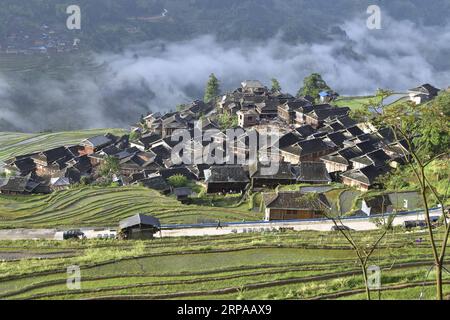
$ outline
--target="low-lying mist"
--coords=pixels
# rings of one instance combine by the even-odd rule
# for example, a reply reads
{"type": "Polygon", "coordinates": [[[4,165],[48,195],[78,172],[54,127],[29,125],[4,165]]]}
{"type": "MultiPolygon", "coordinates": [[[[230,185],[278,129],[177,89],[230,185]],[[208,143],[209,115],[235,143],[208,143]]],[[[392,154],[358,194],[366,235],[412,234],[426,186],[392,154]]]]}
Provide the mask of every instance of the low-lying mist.
{"type": "Polygon", "coordinates": [[[450,83],[450,23],[442,27],[423,27],[409,21],[395,21],[383,16],[382,30],[368,30],[365,20],[356,19],[339,27],[346,32],[341,38],[324,43],[319,38],[316,44],[285,44],[279,36],[258,44],[247,41],[220,43],[212,36],[207,35],[187,41],[168,43],[159,41],[149,42],[128,49],[121,54],[94,54],[93,58],[102,68],[94,72],[83,66],[73,67],[73,73],[62,81],[43,73],[35,80],[31,81],[0,72],[0,131],[13,130],[25,131],[60,130],[106,127],[127,127],[151,110],[163,111],[173,109],[178,104],[202,97],[205,84],[210,73],[215,73],[221,82],[222,91],[235,89],[244,79],[258,79],[269,86],[271,78],[278,78],[284,91],[295,94],[301,85],[304,77],[313,72],[319,72],[331,87],[342,95],[361,95],[372,94],[378,88],[388,88],[402,92],[411,87],[427,82],[439,87],[447,87],[450,83]]]}

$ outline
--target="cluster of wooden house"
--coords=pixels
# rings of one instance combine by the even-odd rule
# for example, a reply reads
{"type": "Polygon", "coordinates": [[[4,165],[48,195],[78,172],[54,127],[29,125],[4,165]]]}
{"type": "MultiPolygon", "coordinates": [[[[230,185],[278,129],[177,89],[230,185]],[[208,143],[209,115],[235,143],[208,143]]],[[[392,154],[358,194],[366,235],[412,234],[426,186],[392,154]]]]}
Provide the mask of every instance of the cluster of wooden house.
{"type": "MultiPolygon", "coordinates": [[[[7,161],[5,168],[10,177],[0,181],[0,194],[24,194],[48,192],[65,188],[79,182],[84,175],[92,180],[99,178],[98,168],[109,156],[118,159],[121,171],[114,176],[114,180],[121,185],[140,184],[165,193],[173,191],[168,182],[171,176],[180,175],[204,185],[207,193],[218,193],[243,192],[249,188],[269,189],[284,184],[308,183],[315,184],[326,184],[336,181],[365,191],[377,185],[377,178],[399,164],[408,152],[404,143],[395,139],[393,132],[386,128],[378,130],[369,123],[358,123],[349,117],[349,107],[337,107],[327,103],[314,104],[314,97],[296,97],[280,92],[273,92],[256,80],[242,82],[241,87],[220,97],[210,103],[195,101],[178,112],[152,113],[143,118],[142,122],[131,129],[139,134],[137,139],[129,140],[129,134],[119,137],[109,134],[89,138],[76,145],[64,146],[13,158],[7,161]],[[172,141],[172,135],[176,129],[184,129],[192,133],[196,126],[202,130],[215,129],[219,131],[213,139],[227,139],[224,131],[218,123],[218,117],[221,113],[238,118],[239,129],[244,133],[237,137],[245,143],[232,149],[231,153],[248,155],[250,147],[248,138],[249,134],[261,134],[269,127],[276,127],[280,133],[276,141],[266,145],[258,145],[259,150],[265,148],[271,156],[279,161],[278,170],[273,175],[263,175],[261,169],[268,164],[257,161],[241,164],[209,164],[196,162],[192,164],[173,164],[172,152],[178,141],[172,141]]],[[[296,202],[289,198],[298,198],[296,193],[279,193],[266,195],[264,200],[266,207],[276,218],[295,217],[313,217],[329,205],[323,197],[296,202]],[[311,207],[315,209],[306,214],[304,210],[311,207]]],[[[209,142],[197,142],[192,140],[192,148],[208,148],[209,142]]],[[[189,196],[190,191],[179,189],[175,192],[182,200],[189,196]]]]}

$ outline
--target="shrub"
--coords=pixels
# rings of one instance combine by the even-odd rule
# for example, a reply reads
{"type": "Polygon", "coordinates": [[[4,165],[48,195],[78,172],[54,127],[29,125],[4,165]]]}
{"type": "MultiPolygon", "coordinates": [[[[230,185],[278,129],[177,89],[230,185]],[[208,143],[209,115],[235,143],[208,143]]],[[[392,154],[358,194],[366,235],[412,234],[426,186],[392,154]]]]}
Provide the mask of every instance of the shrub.
{"type": "Polygon", "coordinates": [[[188,180],[185,176],[180,174],[177,174],[168,178],[168,182],[171,186],[176,188],[183,187],[187,186],[188,182],[188,180]]]}

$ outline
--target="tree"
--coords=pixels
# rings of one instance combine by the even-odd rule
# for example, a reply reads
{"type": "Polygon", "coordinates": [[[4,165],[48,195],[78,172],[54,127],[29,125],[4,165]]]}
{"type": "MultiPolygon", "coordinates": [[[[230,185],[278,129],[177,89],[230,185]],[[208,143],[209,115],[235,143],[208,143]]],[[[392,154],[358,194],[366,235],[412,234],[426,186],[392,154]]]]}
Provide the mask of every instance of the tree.
{"type": "Polygon", "coordinates": [[[271,81],[272,84],[270,85],[272,86],[271,89],[272,92],[281,92],[281,86],[279,82],[276,78],[272,78],[271,81]]]}
{"type": "Polygon", "coordinates": [[[235,128],[238,126],[238,119],[237,115],[230,116],[227,114],[220,114],[218,117],[218,122],[220,126],[221,129],[223,130],[235,128]]]}
{"type": "Polygon", "coordinates": [[[447,214],[445,207],[448,195],[449,180],[443,194],[438,191],[431,181],[431,177],[426,168],[438,159],[444,159],[448,164],[450,151],[450,147],[445,136],[450,134],[450,117],[448,101],[446,94],[440,96],[437,100],[421,105],[416,105],[412,102],[396,103],[385,107],[382,102],[391,92],[384,90],[379,90],[376,95],[381,101],[376,115],[373,122],[378,128],[387,127],[391,129],[396,139],[404,142],[407,150],[403,152],[403,158],[412,172],[420,191],[431,248],[436,278],[436,299],[443,300],[443,294],[442,272],[444,265],[447,244],[450,232],[450,225],[447,220],[447,214]],[[443,219],[443,226],[434,230],[430,219],[431,203],[433,198],[439,204],[443,219]]]}
{"type": "Polygon", "coordinates": [[[204,98],[204,102],[207,103],[214,99],[214,98],[220,94],[219,86],[219,82],[214,73],[210,74],[210,75],[206,86],[204,98]]]}
{"type": "Polygon", "coordinates": [[[327,84],[322,78],[320,74],[316,73],[312,73],[312,74],[306,77],[303,82],[303,87],[299,89],[298,94],[297,92],[297,97],[301,96],[305,96],[308,95],[316,99],[318,98],[320,92],[322,91],[326,91],[331,90],[329,86],[327,84]]]}
{"type": "Polygon", "coordinates": [[[100,168],[100,172],[101,176],[109,176],[113,174],[117,174],[120,170],[120,166],[119,159],[115,157],[111,156],[107,156],[103,164],[101,164],[100,168]]]}
{"type": "Polygon", "coordinates": [[[176,174],[168,178],[168,182],[172,187],[176,188],[183,187],[187,186],[188,180],[184,175],[180,174],[176,174]]]}
{"type": "Polygon", "coordinates": [[[132,141],[137,141],[140,137],[140,133],[137,131],[132,131],[129,135],[129,140],[132,141]]]}
{"type": "Polygon", "coordinates": [[[394,220],[394,216],[392,215],[386,218],[386,221],[384,217],[381,218],[382,222],[378,222],[382,225],[381,233],[377,234],[374,239],[373,243],[367,243],[367,238],[364,238],[364,243],[358,243],[353,236],[353,231],[345,226],[339,216],[335,215],[329,211],[325,211],[325,216],[333,222],[335,226],[337,231],[341,233],[346,240],[350,245],[356,256],[361,269],[366,292],[366,296],[367,300],[371,300],[371,293],[370,289],[368,273],[369,261],[372,255],[378,247],[381,242],[391,228],[394,220]]]}

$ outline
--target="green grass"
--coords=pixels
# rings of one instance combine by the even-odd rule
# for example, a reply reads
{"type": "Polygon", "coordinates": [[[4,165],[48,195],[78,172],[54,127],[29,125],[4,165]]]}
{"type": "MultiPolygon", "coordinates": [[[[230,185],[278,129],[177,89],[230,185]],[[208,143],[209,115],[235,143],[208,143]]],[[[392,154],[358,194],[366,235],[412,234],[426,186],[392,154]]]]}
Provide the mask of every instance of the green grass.
{"type": "MultiPolygon", "coordinates": [[[[364,295],[359,293],[363,286],[359,268],[355,261],[355,254],[339,233],[304,232],[296,232],[230,235],[215,237],[168,238],[149,241],[102,241],[98,240],[72,241],[0,241],[0,253],[9,251],[12,247],[21,252],[52,252],[71,251],[75,256],[44,259],[29,258],[18,261],[0,263],[0,297],[5,298],[65,299],[92,298],[103,296],[116,296],[143,295],[148,298],[207,299],[305,299],[355,290],[337,297],[343,299],[364,299],[364,295]],[[66,288],[66,268],[71,265],[79,265],[81,270],[81,291],[71,291],[66,288]]],[[[427,242],[417,246],[413,241],[417,234],[396,231],[385,238],[369,263],[382,266],[382,286],[387,287],[402,284],[413,284],[422,280],[432,260],[427,242]],[[406,263],[421,263],[418,265],[400,265],[406,263]]],[[[381,298],[398,299],[417,297],[417,288],[413,285],[410,290],[385,291],[381,298]]],[[[378,231],[354,233],[355,242],[371,241],[378,235],[378,231]]],[[[433,298],[431,289],[425,298],[433,298]]],[[[431,273],[428,279],[433,280],[431,273]]]]}
{"type": "Polygon", "coordinates": [[[120,220],[131,215],[139,213],[147,213],[157,217],[164,223],[196,223],[202,220],[215,220],[219,219],[224,221],[259,220],[263,217],[260,213],[248,211],[248,207],[214,207],[195,205],[183,205],[174,198],[164,196],[153,190],[138,186],[128,187],[83,187],[55,192],[49,195],[9,196],[0,194],[0,228],[39,227],[100,226],[114,226],[120,220]]]}
{"type": "Polygon", "coordinates": [[[122,129],[93,129],[91,130],[72,131],[52,133],[24,133],[4,132],[0,132],[0,162],[4,161],[15,156],[26,154],[39,151],[42,151],[63,145],[67,145],[76,144],[87,138],[97,135],[102,135],[108,133],[119,135],[125,134],[127,132],[122,129]]]}
{"type": "Polygon", "coordinates": [[[374,96],[365,96],[363,97],[339,97],[337,100],[333,101],[333,104],[339,107],[348,107],[352,110],[356,110],[365,108],[365,104],[366,106],[374,96]]]}

